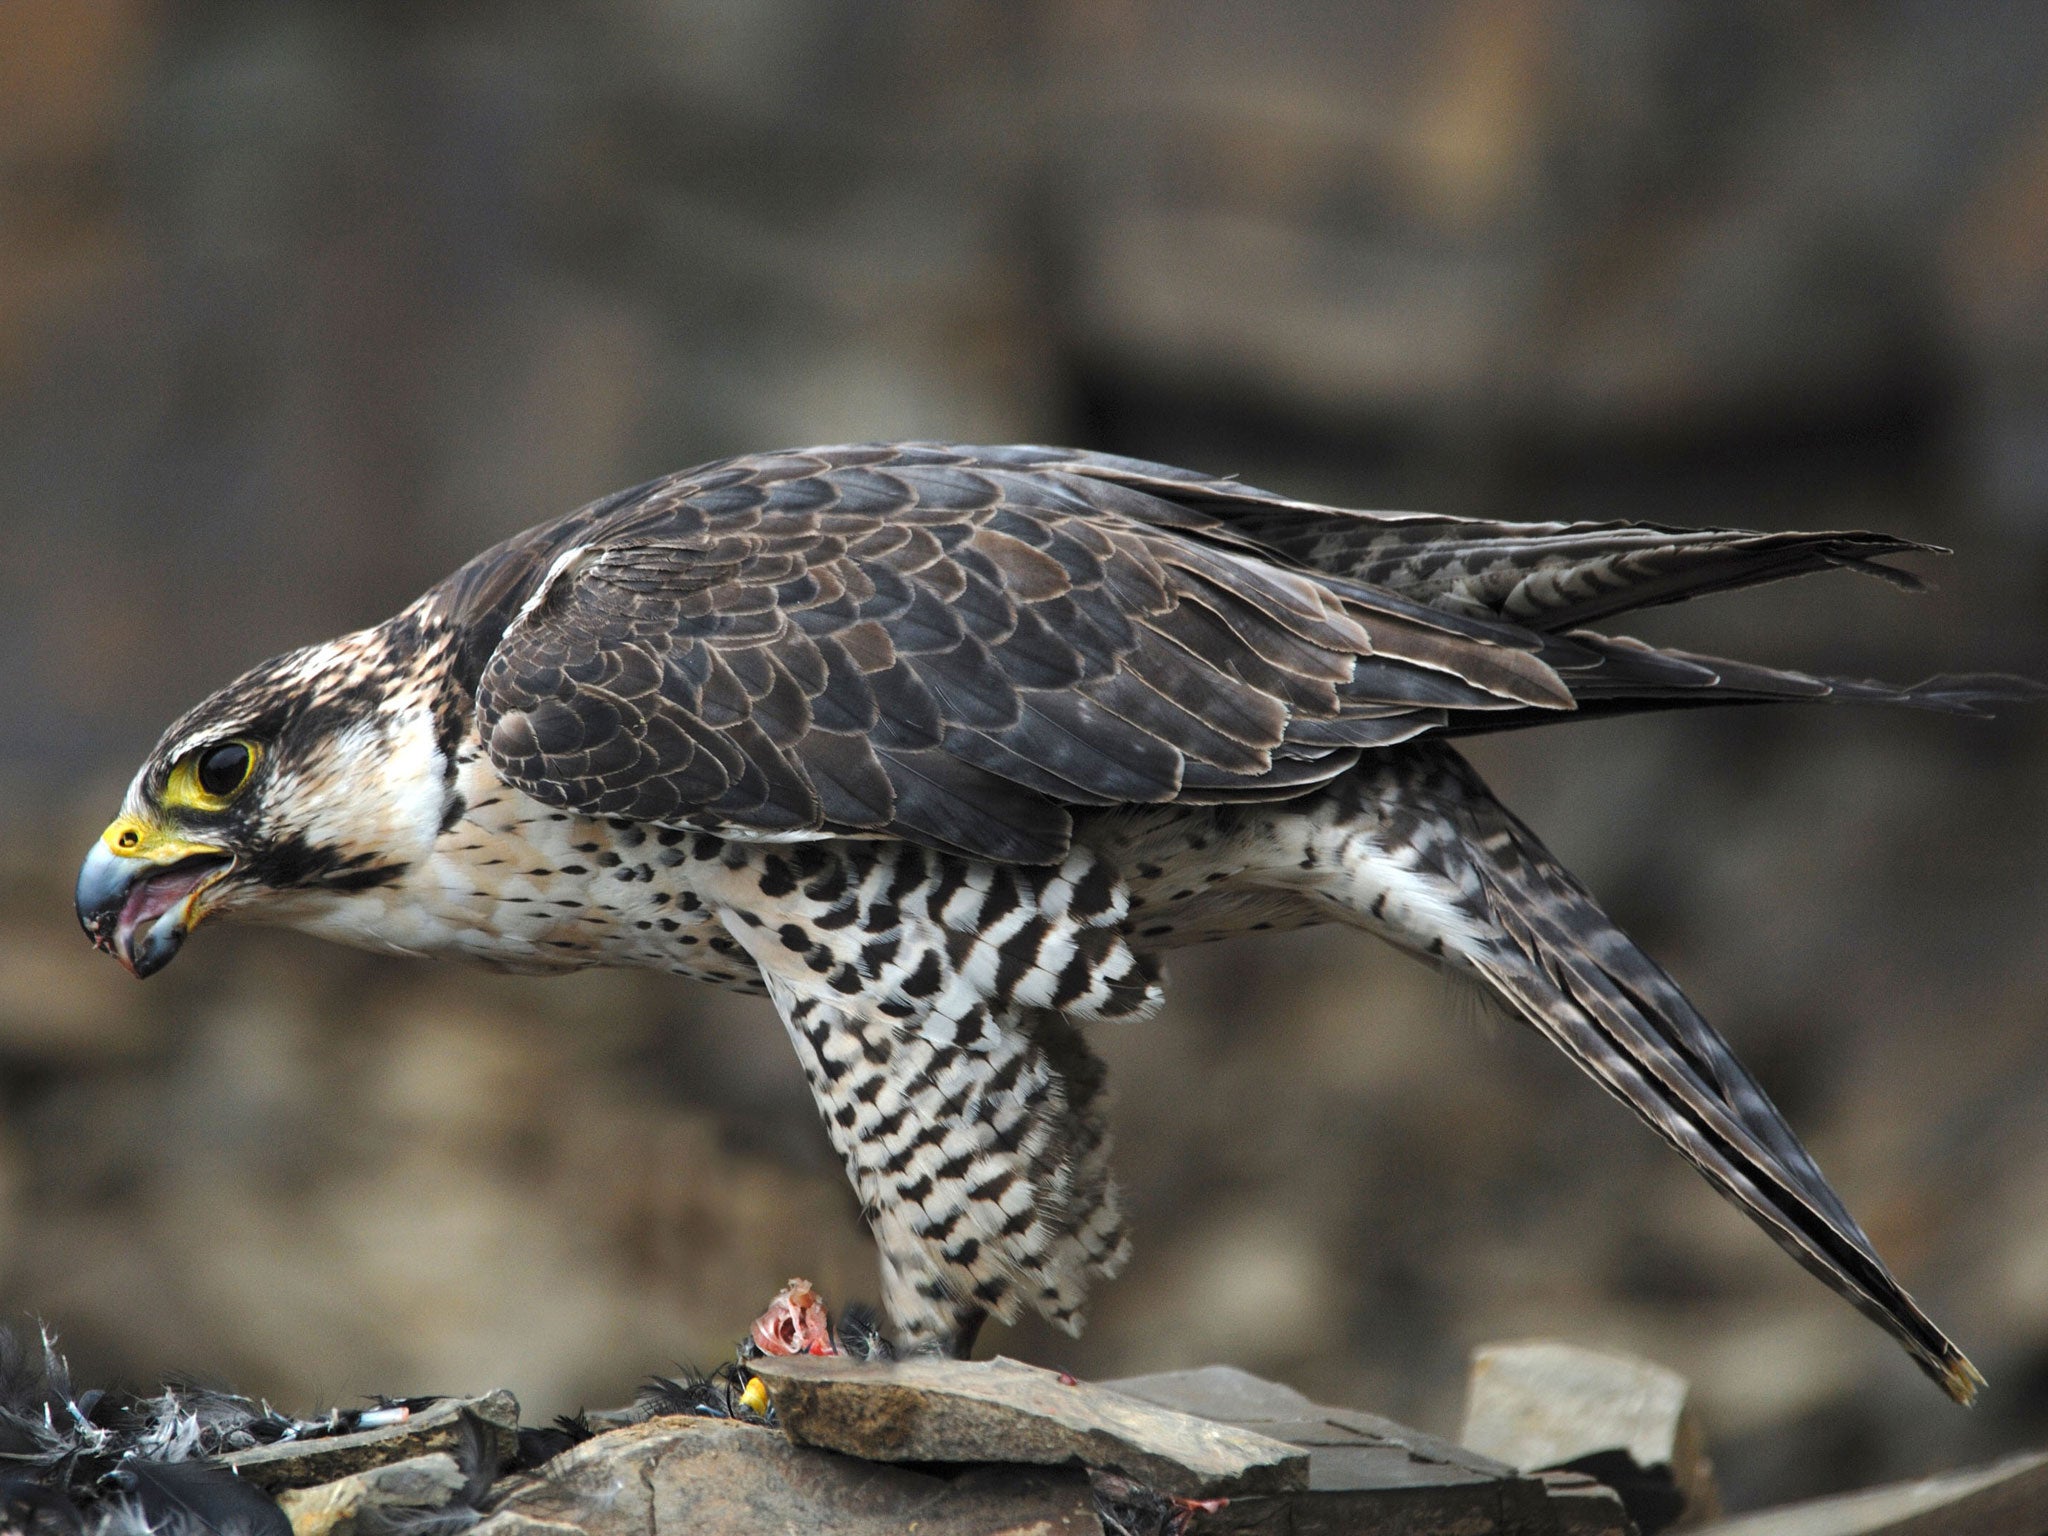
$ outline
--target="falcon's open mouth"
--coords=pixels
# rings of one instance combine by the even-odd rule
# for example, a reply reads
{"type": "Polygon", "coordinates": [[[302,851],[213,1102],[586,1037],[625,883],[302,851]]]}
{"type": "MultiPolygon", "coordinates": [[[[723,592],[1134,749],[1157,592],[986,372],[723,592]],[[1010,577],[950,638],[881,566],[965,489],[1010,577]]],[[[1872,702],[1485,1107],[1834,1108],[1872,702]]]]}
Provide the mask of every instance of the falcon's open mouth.
{"type": "Polygon", "coordinates": [[[198,899],[232,868],[233,857],[217,851],[194,852],[164,865],[116,853],[104,841],[95,844],[81,868],[76,895],[80,923],[97,948],[114,955],[139,980],[167,965],[200,915],[198,899]]]}

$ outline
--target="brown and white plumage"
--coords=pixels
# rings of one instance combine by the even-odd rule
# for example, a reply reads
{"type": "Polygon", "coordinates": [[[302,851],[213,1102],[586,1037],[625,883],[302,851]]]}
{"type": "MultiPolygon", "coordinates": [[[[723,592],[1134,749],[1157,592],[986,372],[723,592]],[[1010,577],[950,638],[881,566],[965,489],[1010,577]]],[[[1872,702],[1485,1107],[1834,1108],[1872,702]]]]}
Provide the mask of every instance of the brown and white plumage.
{"type": "Polygon", "coordinates": [[[80,911],[94,937],[146,974],[204,913],[234,910],[356,942],[531,968],[642,964],[767,993],[778,1008],[881,1246],[889,1311],[912,1338],[963,1349],[982,1318],[1030,1307],[1077,1328],[1089,1285],[1125,1260],[1095,1059],[1075,1026],[1151,1009],[1164,950],[1247,929],[1343,920],[1482,985],[1631,1107],[1803,1263],[1896,1336],[1954,1396],[1968,1397],[1975,1372],[1898,1285],[1761,1089],[1679,991],[1481,784],[1444,738],[1583,715],[1720,703],[1847,698],[1964,712],[2033,690],[2012,680],[1956,678],[1903,690],[1661,650],[1584,628],[1629,609],[1840,566],[1914,584],[1882,558],[1922,548],[1877,534],[1684,531],[1634,524],[1514,524],[1326,509],[1161,466],[1051,449],[880,445],[726,460],[610,497],[481,555],[386,625],[261,666],[171,727],[81,878],[80,911]]]}

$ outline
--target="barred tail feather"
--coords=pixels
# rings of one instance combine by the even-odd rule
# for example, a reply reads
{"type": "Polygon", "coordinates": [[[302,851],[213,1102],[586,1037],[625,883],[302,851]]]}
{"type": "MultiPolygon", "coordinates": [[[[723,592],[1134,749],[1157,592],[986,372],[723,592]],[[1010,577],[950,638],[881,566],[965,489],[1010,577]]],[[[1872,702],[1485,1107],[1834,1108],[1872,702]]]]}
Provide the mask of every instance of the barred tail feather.
{"type": "Polygon", "coordinates": [[[1952,1398],[1967,1404],[1982,1381],[1972,1365],[1899,1284],[1766,1093],[1666,973],[1613,924],[1590,895],[1448,747],[1429,743],[1384,753],[1338,786],[1321,836],[1336,840],[1295,877],[1355,922],[1474,978],[1632,1110],[1810,1271],[1895,1337],[1952,1398]]]}
{"type": "Polygon", "coordinates": [[[1607,1091],[1624,1102],[1810,1271],[1893,1335],[1954,1400],[1968,1404],[1983,1381],[1976,1369],[1899,1284],[1766,1094],[1662,969],[1631,942],[1519,821],[1495,803],[1484,803],[1486,829],[1472,846],[1498,924],[1498,938],[1467,955],[1474,970],[1532,1027],[1559,1046],[1607,1091]]]}
{"type": "Polygon", "coordinates": [[[1340,590],[1352,584],[1384,589],[1444,611],[1510,620],[1541,632],[1594,623],[1625,612],[1837,569],[1869,575],[1911,592],[1924,587],[1918,575],[1885,562],[1890,556],[1949,553],[1940,547],[1863,530],[1763,532],[1728,528],[1687,529],[1637,522],[1517,523],[1418,513],[1360,511],[1317,505],[1167,467],[1097,455],[1062,455],[1062,472],[1143,494],[1110,499],[1098,488],[1089,499],[1189,537],[1277,557],[1316,572],[1340,590]]]}

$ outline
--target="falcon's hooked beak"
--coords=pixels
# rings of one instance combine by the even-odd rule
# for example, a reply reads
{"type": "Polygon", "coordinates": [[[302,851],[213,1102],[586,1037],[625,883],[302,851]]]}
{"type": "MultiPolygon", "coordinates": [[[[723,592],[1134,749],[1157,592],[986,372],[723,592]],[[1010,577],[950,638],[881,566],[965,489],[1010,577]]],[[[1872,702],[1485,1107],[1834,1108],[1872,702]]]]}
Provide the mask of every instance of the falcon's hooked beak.
{"type": "Polygon", "coordinates": [[[113,954],[138,980],[150,976],[167,964],[206,912],[205,896],[233,868],[234,858],[222,848],[185,839],[132,816],[123,816],[110,825],[85,858],[76,887],[76,909],[83,928],[98,949],[113,954]]]}

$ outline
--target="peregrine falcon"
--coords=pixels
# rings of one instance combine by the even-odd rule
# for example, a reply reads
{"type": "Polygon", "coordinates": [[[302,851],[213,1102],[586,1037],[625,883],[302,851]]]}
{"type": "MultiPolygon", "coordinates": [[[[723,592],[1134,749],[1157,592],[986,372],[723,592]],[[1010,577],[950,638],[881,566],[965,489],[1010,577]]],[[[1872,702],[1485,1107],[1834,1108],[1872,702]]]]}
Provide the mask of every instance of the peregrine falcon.
{"type": "Polygon", "coordinates": [[[202,919],[233,914],[368,947],[534,971],[641,965],[768,996],[779,1014],[880,1249],[884,1304],[907,1345],[965,1354],[983,1320],[1034,1310],[1075,1332],[1091,1286],[1128,1257],[1104,1118],[1103,1069],[1078,1026],[1141,1017],[1158,1005],[1164,952],[1246,931],[1338,922],[1364,929],[1489,993],[1629,1107],[1805,1266],[1891,1334],[1955,1399],[1968,1400],[1981,1378],[1895,1279],[1764,1091],[1674,983],[1490,792],[1450,743],[1458,735],[1651,709],[1790,700],[1857,700],[1963,712],[2039,690],[2011,679],[1954,676],[1907,687],[1806,675],[1650,646],[1588,627],[1630,610],[1838,567],[1917,585],[1883,558],[1930,547],[1876,534],[1684,530],[1637,523],[1519,523],[1338,510],[1131,458],[1039,447],[896,444],[822,448],[718,461],[605,498],[484,552],[386,623],[262,663],[170,725],[80,872],[76,904],[88,935],[141,978],[163,968],[202,919]]]}

